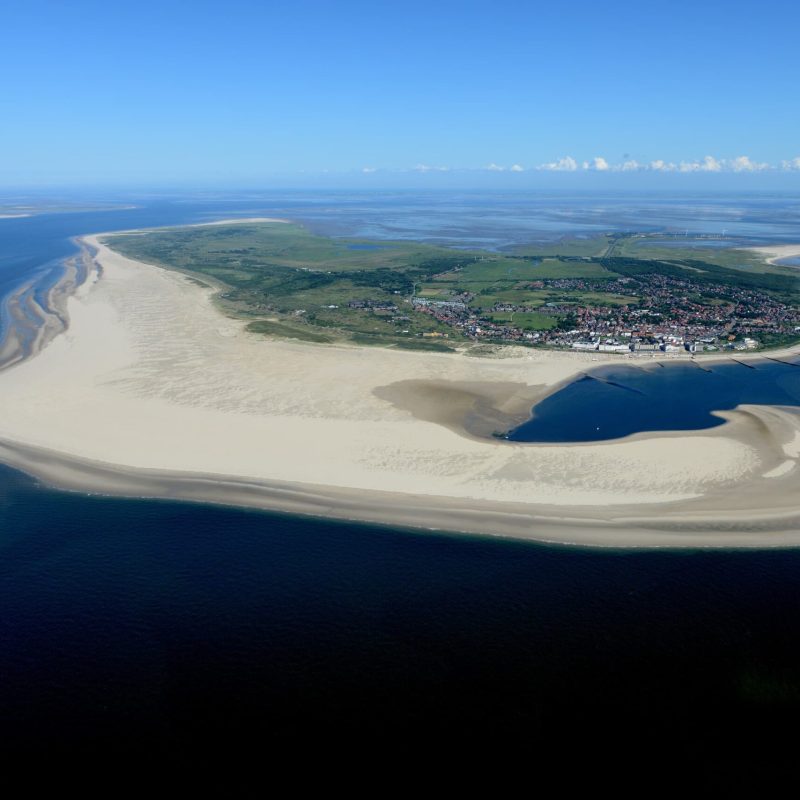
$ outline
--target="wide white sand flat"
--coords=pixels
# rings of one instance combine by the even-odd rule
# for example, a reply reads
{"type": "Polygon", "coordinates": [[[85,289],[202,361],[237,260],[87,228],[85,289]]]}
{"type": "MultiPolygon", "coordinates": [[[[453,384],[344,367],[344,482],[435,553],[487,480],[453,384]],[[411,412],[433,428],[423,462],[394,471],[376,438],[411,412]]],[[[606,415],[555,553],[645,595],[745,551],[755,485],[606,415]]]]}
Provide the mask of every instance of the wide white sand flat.
{"type": "Polygon", "coordinates": [[[230,218],[181,226],[182,227],[193,227],[216,226],[236,224],[259,223],[288,223],[288,220],[279,218],[259,217],[251,217],[247,218],[230,218]]]}
{"type": "Polygon", "coordinates": [[[767,257],[767,263],[771,264],[775,264],[779,262],[783,259],[792,258],[800,256],[800,244],[786,244],[784,245],[779,245],[760,247],[747,248],[747,249],[758,253],[767,257]]]}
{"type": "Polygon", "coordinates": [[[129,477],[129,492],[191,497],[422,526],[592,543],[686,544],[693,530],[702,544],[788,543],[797,528],[793,516],[796,473],[786,461],[799,426],[790,410],[750,408],[730,413],[728,425],[698,434],[639,436],[613,443],[570,446],[516,445],[475,435],[482,422],[521,420],[536,397],[575,373],[600,363],[597,357],[519,350],[502,359],[264,340],[245,331],[242,323],[223,316],[212,305],[211,294],[182,275],[127,259],[88,237],[103,271],[69,299],[70,327],[35,357],[0,373],[0,457],[53,481],[74,487],[107,488],[98,476],[105,469],[118,491],[129,477]],[[70,460],[83,470],[68,476],[70,460]],[[292,493],[306,505],[287,500],[292,493]]]}

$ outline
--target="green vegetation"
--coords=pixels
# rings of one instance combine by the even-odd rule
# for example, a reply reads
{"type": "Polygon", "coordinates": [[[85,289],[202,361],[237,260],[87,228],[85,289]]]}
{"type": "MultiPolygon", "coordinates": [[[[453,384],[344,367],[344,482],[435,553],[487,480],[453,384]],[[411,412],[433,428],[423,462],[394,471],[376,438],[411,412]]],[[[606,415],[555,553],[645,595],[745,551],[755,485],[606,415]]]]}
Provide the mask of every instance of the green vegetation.
{"type": "Polygon", "coordinates": [[[452,251],[415,243],[391,242],[376,243],[361,239],[335,239],[313,235],[300,225],[276,222],[264,222],[163,229],[137,234],[110,236],[114,248],[122,252],[136,251],[138,257],[175,267],[214,272],[249,274],[271,267],[328,272],[356,272],[381,268],[389,271],[422,261],[440,258],[442,268],[450,268],[452,251]]]}
{"type": "Polygon", "coordinates": [[[620,240],[615,250],[615,255],[637,259],[662,260],[686,259],[708,263],[727,268],[761,273],[768,272],[791,274],[791,268],[768,265],[764,258],[755,252],[744,249],[710,246],[702,244],[707,239],[696,237],[675,237],[671,239],[656,235],[630,237],[620,240]]]}
{"type": "MultiPolygon", "coordinates": [[[[584,308],[593,309],[594,320],[631,315],[646,300],[662,320],[671,314],[671,305],[687,302],[712,314],[716,308],[730,306],[731,291],[739,292],[743,304],[750,290],[796,307],[800,295],[797,270],[769,265],[755,255],[741,250],[699,246],[691,239],[677,247],[665,234],[604,235],[515,248],[506,253],[462,251],[411,242],[374,242],[363,239],[335,239],[314,235],[302,226],[289,223],[246,223],[166,229],[105,237],[111,247],[129,257],[187,273],[195,281],[218,289],[216,300],[225,312],[248,321],[248,329],[257,333],[319,343],[350,341],[355,343],[443,351],[483,336],[497,341],[534,340],[545,342],[576,325],[584,308]]],[[[783,338],[787,324],[774,336],[783,338]]]]}
{"type": "Polygon", "coordinates": [[[333,341],[331,337],[323,334],[317,333],[308,326],[295,326],[267,320],[258,320],[248,324],[247,329],[252,332],[264,334],[282,338],[289,338],[318,343],[329,343],[333,341]]]}
{"type": "Polygon", "coordinates": [[[412,338],[401,338],[393,339],[388,337],[372,336],[361,334],[357,334],[352,337],[352,342],[356,344],[371,346],[394,346],[403,349],[437,352],[454,352],[454,348],[439,340],[412,338]]]}
{"type": "Polygon", "coordinates": [[[800,337],[796,334],[785,334],[766,332],[760,335],[760,343],[763,347],[773,349],[791,347],[800,343],[800,337]]]}
{"type": "Polygon", "coordinates": [[[557,318],[534,312],[494,312],[489,315],[489,319],[493,322],[498,323],[512,323],[516,326],[526,330],[548,330],[557,326],[557,318]]]}
{"type": "Polygon", "coordinates": [[[316,342],[328,342],[366,337],[366,342],[410,347],[409,339],[420,338],[418,346],[427,349],[452,349],[424,338],[426,333],[463,341],[462,335],[430,316],[413,310],[409,299],[419,283],[462,268],[483,256],[410,242],[372,242],[360,239],[333,239],[314,235],[299,225],[283,223],[248,223],[154,230],[150,232],[109,236],[106,242],[117,251],[141,261],[187,272],[193,280],[206,281],[221,289],[217,299],[226,313],[250,320],[249,331],[316,342]]]}
{"type": "Polygon", "coordinates": [[[485,285],[492,282],[523,281],[532,281],[563,278],[609,278],[614,276],[599,262],[586,259],[560,259],[556,257],[549,257],[544,259],[516,257],[494,257],[476,260],[464,268],[455,279],[459,286],[471,287],[485,285]]]}
{"type": "Polygon", "coordinates": [[[656,275],[681,279],[688,279],[701,284],[715,284],[736,288],[756,289],[775,293],[788,300],[797,299],[800,288],[800,281],[797,273],[773,272],[762,271],[752,272],[720,266],[711,262],[685,258],[674,258],[670,261],[658,260],[647,260],[613,256],[601,259],[603,266],[619,275],[628,276],[656,275]]]}
{"type": "Polygon", "coordinates": [[[558,256],[567,257],[598,257],[603,255],[614,240],[614,236],[606,235],[601,235],[592,237],[563,237],[553,242],[546,242],[538,244],[529,244],[512,248],[511,252],[515,255],[521,256],[542,258],[558,256]]]}

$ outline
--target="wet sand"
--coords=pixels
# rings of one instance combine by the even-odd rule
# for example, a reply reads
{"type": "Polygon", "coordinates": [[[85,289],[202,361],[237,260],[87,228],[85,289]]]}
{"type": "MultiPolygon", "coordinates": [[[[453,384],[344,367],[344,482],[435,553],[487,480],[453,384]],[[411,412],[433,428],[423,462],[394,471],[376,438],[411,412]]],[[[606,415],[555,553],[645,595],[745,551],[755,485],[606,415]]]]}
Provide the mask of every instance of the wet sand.
{"type": "Polygon", "coordinates": [[[9,320],[8,328],[0,342],[0,371],[37,354],[55,337],[66,330],[68,326],[67,304],[69,299],[86,281],[91,273],[96,273],[90,252],[85,246],[78,255],[66,260],[60,278],[48,289],[43,302],[36,296],[37,280],[32,280],[24,284],[4,300],[5,310],[9,320]]]}

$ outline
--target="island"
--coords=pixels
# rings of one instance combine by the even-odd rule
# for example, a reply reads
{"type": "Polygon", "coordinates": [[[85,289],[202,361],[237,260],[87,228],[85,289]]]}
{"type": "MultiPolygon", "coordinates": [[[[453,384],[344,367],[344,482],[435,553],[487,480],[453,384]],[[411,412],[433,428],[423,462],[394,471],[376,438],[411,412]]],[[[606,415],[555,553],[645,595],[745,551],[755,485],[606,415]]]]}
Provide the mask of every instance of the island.
{"type": "Polygon", "coordinates": [[[76,490],[230,504],[407,527],[607,546],[768,546],[800,544],[800,417],[795,407],[753,404],[721,412],[726,424],[705,430],[645,432],[606,442],[539,444],[507,441],[501,435],[528,419],[535,405],[581,375],[621,360],[644,369],[669,361],[713,363],[760,358],[759,347],[782,345],[767,354],[793,372],[798,333],[796,273],[754,252],[683,242],[675,248],[666,235],[611,235],[496,253],[412,243],[327,238],[283,220],[250,220],[223,224],[86,236],[69,276],[70,292],[55,292],[61,324],[0,374],[0,459],[52,484],[76,490]]]}
{"type": "Polygon", "coordinates": [[[767,263],[757,251],[726,247],[724,239],[702,236],[630,233],[568,239],[499,252],[451,249],[412,242],[333,238],[315,235],[299,224],[262,222],[162,230],[107,237],[106,244],[128,257],[167,268],[183,270],[219,289],[219,306],[224,313],[247,321],[251,331],[315,342],[343,342],[445,351],[470,343],[517,344],[616,352],[745,350],[800,343],[800,282],[796,268],[767,263]]]}

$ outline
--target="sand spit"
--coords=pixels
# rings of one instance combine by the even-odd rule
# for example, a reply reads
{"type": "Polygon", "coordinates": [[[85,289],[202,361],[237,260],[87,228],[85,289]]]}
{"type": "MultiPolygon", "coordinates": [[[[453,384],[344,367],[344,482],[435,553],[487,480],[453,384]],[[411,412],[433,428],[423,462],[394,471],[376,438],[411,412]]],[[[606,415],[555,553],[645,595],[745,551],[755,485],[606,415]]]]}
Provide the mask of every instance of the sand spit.
{"type": "Polygon", "coordinates": [[[164,226],[160,228],[148,228],[144,230],[136,230],[114,232],[112,233],[133,234],[156,230],[168,230],[176,228],[190,228],[203,227],[224,226],[237,224],[260,223],[280,223],[289,224],[290,220],[278,218],[260,217],[252,217],[250,218],[230,218],[205,222],[189,224],[164,226]]]}
{"type": "Polygon", "coordinates": [[[249,218],[232,218],[201,223],[182,227],[192,227],[215,226],[236,224],[257,223],[289,223],[290,221],[286,219],[262,217],[253,217],[249,218]]]}
{"type": "Polygon", "coordinates": [[[783,259],[791,258],[800,256],[800,244],[790,244],[786,245],[780,245],[746,248],[751,251],[767,256],[767,263],[772,264],[777,264],[783,259]]]}
{"type": "Polygon", "coordinates": [[[212,292],[183,275],[127,259],[86,236],[102,273],[68,298],[69,328],[36,355],[0,373],[0,459],[53,484],[77,490],[217,502],[395,525],[607,546],[771,546],[800,544],[800,471],[793,467],[800,454],[800,416],[795,409],[744,407],[725,414],[728,424],[703,432],[635,436],[621,441],[566,446],[521,444],[493,439],[490,435],[526,418],[533,402],[582,370],[620,359],[513,348],[494,358],[265,340],[244,330],[244,323],[221,316],[212,303],[212,292]]]}

